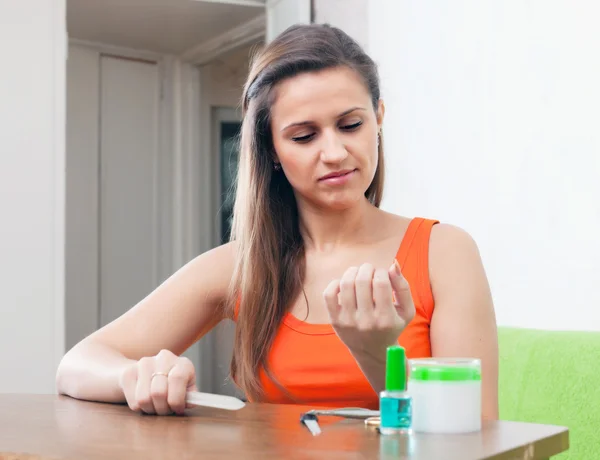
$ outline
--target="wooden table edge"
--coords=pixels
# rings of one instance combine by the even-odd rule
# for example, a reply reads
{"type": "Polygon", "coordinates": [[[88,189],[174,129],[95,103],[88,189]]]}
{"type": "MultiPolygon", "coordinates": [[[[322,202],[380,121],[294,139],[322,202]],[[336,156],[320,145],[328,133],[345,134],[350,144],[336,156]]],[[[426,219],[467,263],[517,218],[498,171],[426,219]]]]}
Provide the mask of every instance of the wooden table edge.
{"type": "Polygon", "coordinates": [[[552,435],[534,443],[530,443],[513,449],[491,457],[487,457],[486,460],[545,460],[565,452],[570,448],[569,431],[568,427],[556,426],[560,431],[552,435]]]}
{"type": "Polygon", "coordinates": [[[0,460],[64,460],[59,457],[34,454],[23,452],[0,452],[0,460]]]}
{"type": "MultiPolygon", "coordinates": [[[[557,426],[560,431],[551,436],[539,441],[515,448],[497,455],[490,457],[486,457],[486,460],[543,460],[550,459],[554,456],[565,452],[570,448],[569,430],[567,427],[557,426]]],[[[0,452],[0,460],[63,460],[62,457],[49,456],[22,452],[0,452]]]]}

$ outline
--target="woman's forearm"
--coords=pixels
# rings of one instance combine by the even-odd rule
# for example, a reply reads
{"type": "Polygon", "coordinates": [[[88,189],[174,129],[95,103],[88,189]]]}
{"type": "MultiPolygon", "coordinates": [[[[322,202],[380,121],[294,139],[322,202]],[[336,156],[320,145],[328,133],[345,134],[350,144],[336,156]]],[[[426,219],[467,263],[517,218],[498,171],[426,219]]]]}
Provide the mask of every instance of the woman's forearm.
{"type": "Polygon", "coordinates": [[[364,351],[359,353],[352,353],[361,370],[369,382],[374,391],[378,394],[385,389],[386,357],[386,348],[378,352],[368,352],[364,351]]]}
{"type": "Polygon", "coordinates": [[[56,382],[58,394],[64,394],[79,399],[107,402],[119,403],[126,402],[119,380],[124,370],[135,361],[127,358],[118,352],[103,344],[88,341],[80,343],[64,356],[57,370],[56,382]]]}

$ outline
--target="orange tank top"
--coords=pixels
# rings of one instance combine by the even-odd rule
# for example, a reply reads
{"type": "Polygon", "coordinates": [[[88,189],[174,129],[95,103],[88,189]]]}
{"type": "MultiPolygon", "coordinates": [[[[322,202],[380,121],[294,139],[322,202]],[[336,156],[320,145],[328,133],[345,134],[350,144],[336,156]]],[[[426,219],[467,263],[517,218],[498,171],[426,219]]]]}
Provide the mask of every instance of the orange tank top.
{"type": "MultiPolygon", "coordinates": [[[[306,404],[333,407],[360,407],[378,409],[378,397],[347,348],[338,337],[330,324],[315,324],[303,322],[288,312],[275,338],[267,359],[271,374],[286,391],[287,395],[262,370],[260,377],[264,392],[264,402],[283,404],[306,404]]],[[[416,308],[416,315],[399,337],[398,343],[404,347],[408,358],[431,357],[431,349],[429,333],[434,304],[430,286],[428,265],[429,239],[432,228],[438,221],[414,217],[410,223],[396,255],[397,260],[410,286],[416,308]]]]}

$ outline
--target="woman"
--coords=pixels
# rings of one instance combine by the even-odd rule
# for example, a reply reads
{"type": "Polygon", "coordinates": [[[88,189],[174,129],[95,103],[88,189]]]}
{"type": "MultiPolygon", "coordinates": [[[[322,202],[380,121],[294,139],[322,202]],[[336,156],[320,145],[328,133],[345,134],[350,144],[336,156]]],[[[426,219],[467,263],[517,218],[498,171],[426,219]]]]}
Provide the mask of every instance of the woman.
{"type": "Polygon", "coordinates": [[[378,407],[378,393],[384,385],[386,347],[398,342],[406,348],[408,357],[443,356],[481,357],[483,369],[483,417],[497,418],[497,343],[494,311],[488,285],[475,242],[462,230],[433,220],[392,215],[379,209],[383,191],[384,165],[382,134],[384,111],[375,64],[352,39],[338,29],[323,25],[293,26],[270,43],[254,60],[244,91],[240,159],[231,242],[196,257],[127,313],[83,340],[64,356],[57,374],[58,391],[76,398],[110,402],[127,402],[132,410],[153,414],[183,413],[186,391],[195,389],[194,364],[179,355],[221,321],[229,317],[237,322],[234,353],[231,365],[232,378],[251,401],[347,406],[378,407]]]}

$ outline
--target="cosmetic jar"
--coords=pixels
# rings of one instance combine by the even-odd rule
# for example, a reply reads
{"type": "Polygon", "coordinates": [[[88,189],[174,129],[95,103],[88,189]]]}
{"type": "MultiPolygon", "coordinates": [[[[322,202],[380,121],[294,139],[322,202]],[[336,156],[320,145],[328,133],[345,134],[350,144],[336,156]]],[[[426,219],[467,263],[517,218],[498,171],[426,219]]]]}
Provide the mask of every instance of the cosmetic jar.
{"type": "Polygon", "coordinates": [[[415,432],[436,433],[462,433],[475,432],[481,430],[481,364],[479,359],[449,358],[425,358],[409,360],[409,368],[408,391],[413,401],[412,427],[415,432]]]}

